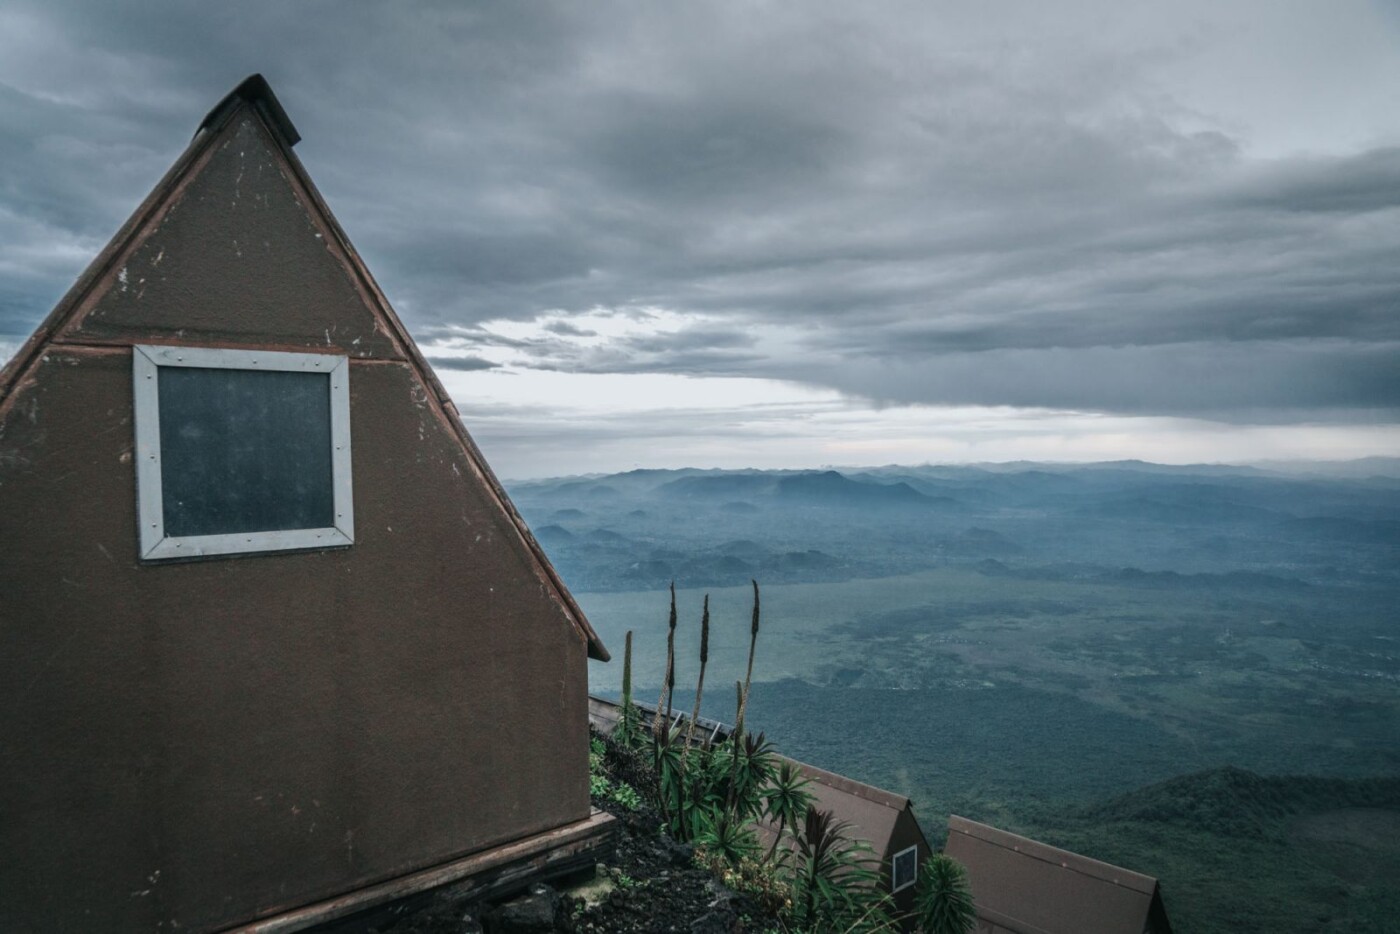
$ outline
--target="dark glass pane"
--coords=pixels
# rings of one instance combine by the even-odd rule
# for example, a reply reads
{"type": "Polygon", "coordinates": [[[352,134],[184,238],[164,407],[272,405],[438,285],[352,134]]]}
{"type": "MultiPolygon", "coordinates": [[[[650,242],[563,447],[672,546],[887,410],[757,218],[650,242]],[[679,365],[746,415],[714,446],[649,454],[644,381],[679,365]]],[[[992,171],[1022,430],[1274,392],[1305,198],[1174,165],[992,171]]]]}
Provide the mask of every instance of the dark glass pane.
{"type": "Polygon", "coordinates": [[[898,855],[895,861],[893,887],[898,888],[913,880],[916,868],[917,851],[910,851],[898,855]]]}
{"type": "Polygon", "coordinates": [[[329,374],[208,368],[160,367],[158,380],[164,531],[167,537],[327,527],[334,525],[329,388],[329,374]]]}

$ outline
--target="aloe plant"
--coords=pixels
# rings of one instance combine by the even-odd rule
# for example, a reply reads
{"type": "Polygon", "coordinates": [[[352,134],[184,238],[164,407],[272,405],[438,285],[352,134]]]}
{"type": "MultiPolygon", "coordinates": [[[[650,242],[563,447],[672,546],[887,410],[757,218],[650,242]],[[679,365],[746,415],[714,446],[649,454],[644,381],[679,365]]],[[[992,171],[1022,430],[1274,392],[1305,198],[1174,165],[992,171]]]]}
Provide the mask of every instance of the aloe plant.
{"type": "Polygon", "coordinates": [[[761,794],[764,816],[776,825],[774,840],[764,860],[771,862],[786,830],[794,834],[799,823],[803,821],[813,799],[812,795],[806,790],[810,784],[791,762],[783,762],[761,794]]]}
{"type": "Polygon", "coordinates": [[[847,834],[850,824],[834,818],[831,812],[809,807],[789,856],[792,872],[792,921],[797,928],[817,932],[859,930],[886,930],[890,928],[889,899],[878,887],[879,874],[872,868],[878,861],[868,845],[851,839],[847,834]]]}
{"type": "Polygon", "coordinates": [[[915,904],[915,916],[924,934],[970,934],[976,927],[976,910],[965,868],[956,859],[940,853],[927,860],[921,870],[916,889],[915,904]]]}
{"type": "Polygon", "coordinates": [[[730,866],[738,866],[744,859],[752,859],[759,851],[759,843],[750,824],[725,811],[713,811],[694,838],[695,844],[724,859],[730,866]]]}

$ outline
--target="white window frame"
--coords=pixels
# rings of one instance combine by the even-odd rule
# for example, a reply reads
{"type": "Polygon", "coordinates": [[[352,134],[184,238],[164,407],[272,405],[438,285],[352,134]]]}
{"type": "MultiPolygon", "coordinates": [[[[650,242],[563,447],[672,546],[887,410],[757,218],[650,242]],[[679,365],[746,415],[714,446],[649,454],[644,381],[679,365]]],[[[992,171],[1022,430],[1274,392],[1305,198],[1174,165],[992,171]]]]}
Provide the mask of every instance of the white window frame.
{"type": "Polygon", "coordinates": [[[891,894],[896,893],[915,884],[918,876],[918,845],[915,844],[893,855],[891,859],[891,894]],[[914,853],[914,869],[909,880],[903,884],[896,886],[896,867],[899,859],[910,852],[914,853]]]}
{"type": "Polygon", "coordinates": [[[133,377],[138,520],[141,559],[150,561],[211,556],[339,547],[354,544],[354,522],[352,494],[348,357],[336,355],[172,346],[134,345],[133,350],[133,377]],[[158,372],[161,367],[181,367],[275,371],[320,372],[329,374],[329,390],[334,523],[333,527],[174,537],[164,534],[158,372]]]}

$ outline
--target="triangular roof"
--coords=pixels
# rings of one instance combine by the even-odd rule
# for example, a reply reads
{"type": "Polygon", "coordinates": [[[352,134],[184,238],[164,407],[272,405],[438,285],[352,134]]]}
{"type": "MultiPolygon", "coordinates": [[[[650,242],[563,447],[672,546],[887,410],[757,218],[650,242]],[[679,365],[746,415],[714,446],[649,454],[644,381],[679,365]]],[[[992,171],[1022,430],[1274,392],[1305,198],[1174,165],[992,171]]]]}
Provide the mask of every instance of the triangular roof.
{"type": "Polygon", "coordinates": [[[1170,931],[1157,879],[954,815],[949,820],[945,852],[966,867],[979,917],[995,926],[991,930],[1028,934],[1164,934],[1170,931]]]}
{"type": "Polygon", "coordinates": [[[878,856],[893,855],[887,852],[901,814],[912,806],[909,798],[785,756],[778,756],[779,761],[792,764],[803,778],[809,781],[808,791],[812,794],[815,807],[831,812],[836,819],[848,822],[851,826],[848,834],[871,844],[878,856]]]}
{"type": "Polygon", "coordinates": [[[16,355],[0,371],[0,415],[12,402],[13,392],[34,370],[46,347],[53,343],[101,345],[132,344],[136,341],[104,324],[97,306],[120,278],[124,289],[126,263],[180,200],[181,194],[244,115],[251,115],[267,136],[297,197],[303,201],[327,248],[344,268],[358,297],[373,320],[365,342],[351,354],[357,358],[386,358],[406,362],[429,392],[427,400],[458,442],[477,478],[517,532],[537,576],[587,642],[589,656],[605,662],[610,656],[469,435],[453,403],[291,148],[301,138],[263,76],[255,74],[242,82],[206,115],[186,150],[81,275],[16,355]]]}

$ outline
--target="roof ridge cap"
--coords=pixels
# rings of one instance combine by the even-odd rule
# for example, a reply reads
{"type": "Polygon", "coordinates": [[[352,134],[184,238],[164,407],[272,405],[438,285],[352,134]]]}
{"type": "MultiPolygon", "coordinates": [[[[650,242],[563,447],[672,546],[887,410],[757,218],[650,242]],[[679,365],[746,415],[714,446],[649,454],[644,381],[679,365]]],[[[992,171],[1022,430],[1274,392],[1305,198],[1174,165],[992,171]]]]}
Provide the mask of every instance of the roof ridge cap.
{"type": "Polygon", "coordinates": [[[302,138],[267,81],[261,73],[254,73],[246,78],[220,100],[206,115],[197,128],[195,138],[202,133],[216,129],[241,102],[253,107],[288,148],[295,146],[302,138]]]}
{"type": "Polygon", "coordinates": [[[838,790],[844,791],[871,802],[895,810],[901,810],[911,804],[908,797],[869,784],[787,756],[779,755],[779,758],[792,762],[802,770],[813,774],[813,778],[838,790]]]}
{"type": "Polygon", "coordinates": [[[1156,892],[1159,884],[1156,878],[1119,866],[956,815],[950,814],[948,827],[950,832],[958,832],[997,847],[1010,850],[1032,859],[1062,867],[1094,879],[1138,892],[1150,896],[1156,892]]]}

